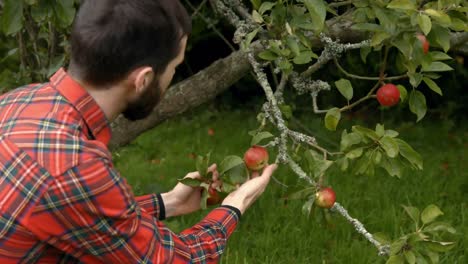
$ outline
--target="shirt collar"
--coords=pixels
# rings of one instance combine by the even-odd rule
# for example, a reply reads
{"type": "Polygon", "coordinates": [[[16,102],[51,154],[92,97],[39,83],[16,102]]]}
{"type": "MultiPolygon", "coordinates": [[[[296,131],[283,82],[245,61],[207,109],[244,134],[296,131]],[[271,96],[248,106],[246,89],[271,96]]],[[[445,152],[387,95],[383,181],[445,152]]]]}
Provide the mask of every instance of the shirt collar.
{"type": "Polygon", "coordinates": [[[89,129],[92,136],[106,145],[109,143],[111,136],[110,124],[101,108],[94,99],[77,81],[73,80],[69,74],[62,68],[61,68],[50,78],[51,84],[55,88],[76,108],[81,115],[89,129]]]}

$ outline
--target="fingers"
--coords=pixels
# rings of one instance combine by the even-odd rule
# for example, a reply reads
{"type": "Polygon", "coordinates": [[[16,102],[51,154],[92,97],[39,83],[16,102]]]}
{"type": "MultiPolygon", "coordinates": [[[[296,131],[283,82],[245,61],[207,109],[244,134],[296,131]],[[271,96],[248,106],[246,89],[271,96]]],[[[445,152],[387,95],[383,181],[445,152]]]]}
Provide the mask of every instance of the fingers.
{"type": "Polygon", "coordinates": [[[201,177],[199,173],[197,172],[191,172],[187,174],[184,178],[200,179],[201,177]]]}
{"type": "Polygon", "coordinates": [[[271,164],[264,168],[262,173],[262,177],[266,177],[270,178],[274,172],[278,167],[278,165],[276,164],[271,164]]]}
{"type": "Polygon", "coordinates": [[[219,179],[219,172],[217,170],[217,164],[213,164],[208,168],[208,172],[211,172],[212,174],[212,180],[214,181],[218,181],[219,179]]]}
{"type": "Polygon", "coordinates": [[[258,171],[254,171],[254,173],[253,171],[250,178],[252,179],[258,177],[260,175],[258,171]]]}

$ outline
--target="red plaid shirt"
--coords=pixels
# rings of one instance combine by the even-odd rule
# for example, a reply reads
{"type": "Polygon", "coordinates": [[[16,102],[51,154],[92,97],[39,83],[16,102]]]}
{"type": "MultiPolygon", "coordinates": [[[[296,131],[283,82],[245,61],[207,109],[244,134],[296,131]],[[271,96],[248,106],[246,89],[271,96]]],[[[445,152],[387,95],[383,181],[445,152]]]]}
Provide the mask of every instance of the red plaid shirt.
{"type": "Polygon", "coordinates": [[[50,83],[31,85],[14,90],[0,97],[0,263],[213,263],[217,263],[225,248],[227,240],[234,230],[239,219],[238,212],[232,208],[220,207],[213,210],[199,223],[179,234],[172,233],[158,218],[164,215],[164,205],[159,195],[154,194],[140,197],[135,197],[126,182],[114,168],[107,145],[111,136],[110,126],[102,111],[90,95],[63,70],[59,70],[51,79],[50,83]]]}

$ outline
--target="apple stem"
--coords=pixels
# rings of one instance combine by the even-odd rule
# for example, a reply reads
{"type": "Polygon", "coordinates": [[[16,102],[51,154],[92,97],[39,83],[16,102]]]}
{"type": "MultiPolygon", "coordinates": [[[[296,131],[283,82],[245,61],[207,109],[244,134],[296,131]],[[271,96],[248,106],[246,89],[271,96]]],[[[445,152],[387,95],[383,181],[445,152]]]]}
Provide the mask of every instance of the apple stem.
{"type": "Polygon", "coordinates": [[[337,212],[343,216],[346,220],[352,224],[357,232],[361,234],[371,243],[375,246],[376,246],[379,251],[379,256],[389,255],[390,251],[390,247],[391,246],[382,244],[375,239],[372,234],[368,232],[364,226],[358,219],[351,217],[346,209],[337,202],[335,202],[334,206],[330,209],[337,212]]]}

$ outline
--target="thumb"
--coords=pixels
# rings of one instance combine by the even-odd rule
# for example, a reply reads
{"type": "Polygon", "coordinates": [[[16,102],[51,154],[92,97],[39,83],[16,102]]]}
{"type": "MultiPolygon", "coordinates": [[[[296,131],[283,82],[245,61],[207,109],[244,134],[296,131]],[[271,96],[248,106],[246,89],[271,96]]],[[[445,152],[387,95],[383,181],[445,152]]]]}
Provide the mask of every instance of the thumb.
{"type": "Polygon", "coordinates": [[[277,164],[271,164],[264,168],[263,172],[262,173],[262,177],[266,177],[270,178],[275,170],[279,167],[278,166],[277,164]]]}

